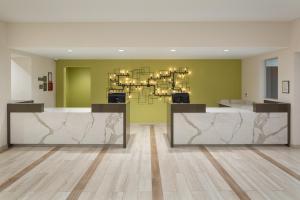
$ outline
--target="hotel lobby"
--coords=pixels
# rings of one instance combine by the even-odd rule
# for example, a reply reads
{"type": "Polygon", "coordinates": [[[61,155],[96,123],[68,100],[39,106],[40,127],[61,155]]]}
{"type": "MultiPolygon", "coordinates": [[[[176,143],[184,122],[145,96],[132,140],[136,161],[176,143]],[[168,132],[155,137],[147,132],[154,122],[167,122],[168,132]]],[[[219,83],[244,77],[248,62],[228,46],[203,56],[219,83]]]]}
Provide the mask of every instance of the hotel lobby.
{"type": "Polygon", "coordinates": [[[94,0],[35,1],[2,0],[0,4],[0,200],[112,200],[116,199],[131,200],[199,200],[203,199],[218,200],[298,200],[300,194],[300,2],[296,0],[251,0],[233,0],[229,1],[209,0],[165,0],[161,1],[137,0],[114,1],[94,0]]]}

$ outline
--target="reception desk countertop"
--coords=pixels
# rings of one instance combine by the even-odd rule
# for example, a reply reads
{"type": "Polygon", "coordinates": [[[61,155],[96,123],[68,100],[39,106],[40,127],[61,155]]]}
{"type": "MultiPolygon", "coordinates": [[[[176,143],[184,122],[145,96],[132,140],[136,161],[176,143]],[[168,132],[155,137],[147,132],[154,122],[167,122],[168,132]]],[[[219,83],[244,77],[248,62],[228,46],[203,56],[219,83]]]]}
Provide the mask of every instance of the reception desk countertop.
{"type": "Polygon", "coordinates": [[[254,112],[248,109],[239,108],[223,107],[207,107],[206,109],[206,113],[235,113],[240,112],[245,113],[254,112]]]}
{"type": "Polygon", "coordinates": [[[85,108],[46,108],[45,107],[44,112],[64,112],[69,113],[67,112],[78,113],[90,113],[92,112],[91,108],[87,108],[89,107],[85,108]]]}

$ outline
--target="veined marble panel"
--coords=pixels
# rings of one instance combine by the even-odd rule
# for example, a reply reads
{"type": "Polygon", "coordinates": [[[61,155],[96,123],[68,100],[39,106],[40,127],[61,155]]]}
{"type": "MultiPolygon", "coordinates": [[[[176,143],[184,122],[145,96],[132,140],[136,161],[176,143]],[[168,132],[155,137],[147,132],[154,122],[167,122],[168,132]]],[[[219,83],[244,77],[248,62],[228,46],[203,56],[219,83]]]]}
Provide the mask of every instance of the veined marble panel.
{"type": "Polygon", "coordinates": [[[11,143],[14,144],[123,144],[123,113],[102,113],[80,112],[45,112],[41,113],[11,113],[11,143]]]}
{"type": "Polygon", "coordinates": [[[288,126],[287,113],[266,113],[244,112],[228,112],[224,113],[174,113],[174,144],[287,144],[288,136],[288,126]]]}

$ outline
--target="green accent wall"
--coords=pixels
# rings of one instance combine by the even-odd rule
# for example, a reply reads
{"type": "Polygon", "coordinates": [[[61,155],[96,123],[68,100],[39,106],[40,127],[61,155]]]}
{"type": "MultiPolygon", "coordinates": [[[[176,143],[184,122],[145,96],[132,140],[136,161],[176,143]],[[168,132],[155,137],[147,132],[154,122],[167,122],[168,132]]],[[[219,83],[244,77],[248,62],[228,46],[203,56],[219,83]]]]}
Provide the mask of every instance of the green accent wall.
{"type": "MultiPolygon", "coordinates": [[[[241,60],[58,60],[56,63],[56,103],[57,107],[64,107],[66,101],[69,97],[67,92],[64,91],[69,87],[65,85],[66,76],[65,73],[67,68],[85,67],[90,69],[91,79],[91,103],[107,103],[106,90],[108,83],[108,74],[119,68],[129,70],[144,67],[150,67],[151,71],[167,70],[171,67],[187,67],[193,72],[190,76],[191,98],[191,103],[204,103],[208,106],[217,106],[217,102],[221,99],[241,99],[241,60]]],[[[132,123],[153,123],[166,122],[166,104],[158,101],[153,104],[143,105],[131,102],[130,117],[132,123]]]]}
{"type": "Polygon", "coordinates": [[[66,69],[66,80],[65,82],[66,86],[65,99],[66,99],[65,103],[65,107],[90,107],[91,103],[91,79],[90,68],[84,68],[80,67],[75,68],[73,67],[69,67],[67,68],[66,69]]]}

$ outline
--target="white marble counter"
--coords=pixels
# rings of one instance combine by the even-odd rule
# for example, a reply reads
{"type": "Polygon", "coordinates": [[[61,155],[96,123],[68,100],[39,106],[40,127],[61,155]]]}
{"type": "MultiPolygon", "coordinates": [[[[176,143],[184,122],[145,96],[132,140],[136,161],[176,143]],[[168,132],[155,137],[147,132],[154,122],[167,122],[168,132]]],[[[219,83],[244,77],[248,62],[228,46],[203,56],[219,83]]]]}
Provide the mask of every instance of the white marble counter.
{"type": "Polygon", "coordinates": [[[91,113],[91,108],[46,108],[45,107],[44,112],[62,112],[69,113],[67,112],[78,113],[91,113]]]}
{"type": "Polygon", "coordinates": [[[237,108],[246,110],[253,111],[253,102],[249,101],[241,100],[237,100],[233,99],[231,100],[220,100],[219,103],[220,104],[231,107],[232,108],[237,108]]]}
{"type": "Polygon", "coordinates": [[[246,109],[239,108],[223,107],[207,107],[206,109],[206,113],[235,113],[240,112],[242,113],[247,112],[245,113],[254,112],[246,109]]]}
{"type": "Polygon", "coordinates": [[[244,109],[221,107],[223,108],[207,108],[207,113],[174,113],[173,120],[174,127],[173,130],[174,144],[242,144],[288,144],[288,124],[287,113],[257,113],[244,109]]]}
{"type": "Polygon", "coordinates": [[[92,113],[90,108],[47,108],[43,113],[11,113],[11,144],[123,144],[123,122],[124,118],[123,113],[92,113]]]}

